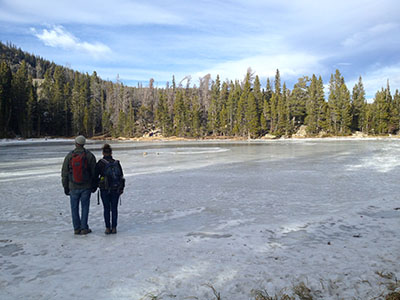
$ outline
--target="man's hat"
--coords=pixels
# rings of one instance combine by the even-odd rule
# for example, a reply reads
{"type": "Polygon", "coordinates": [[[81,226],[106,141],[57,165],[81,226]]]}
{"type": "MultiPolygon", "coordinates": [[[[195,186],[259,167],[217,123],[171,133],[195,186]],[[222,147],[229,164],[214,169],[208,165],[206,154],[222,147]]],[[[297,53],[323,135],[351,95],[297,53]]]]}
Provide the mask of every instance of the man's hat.
{"type": "Polygon", "coordinates": [[[86,141],[86,138],[84,136],[80,135],[81,136],[77,136],[75,139],[75,143],[82,146],[85,145],[86,141]]]}

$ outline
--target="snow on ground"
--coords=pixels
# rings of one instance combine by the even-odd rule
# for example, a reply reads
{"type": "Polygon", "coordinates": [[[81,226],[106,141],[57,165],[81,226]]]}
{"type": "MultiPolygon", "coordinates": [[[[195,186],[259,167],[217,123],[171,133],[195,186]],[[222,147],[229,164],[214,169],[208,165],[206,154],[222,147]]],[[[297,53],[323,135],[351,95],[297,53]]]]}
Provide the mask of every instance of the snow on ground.
{"type": "MultiPolygon", "coordinates": [[[[104,236],[102,207],[97,205],[96,194],[92,194],[89,223],[94,232],[86,236],[74,236],[72,227],[68,197],[64,196],[60,181],[60,169],[64,157],[72,147],[72,141],[17,143],[3,142],[0,148],[0,299],[145,299],[156,295],[161,299],[214,299],[210,284],[220,293],[222,299],[252,299],[252,290],[267,290],[270,295],[281,292],[291,293],[290,288],[303,281],[311,290],[315,299],[371,299],[387,291],[382,279],[376,272],[400,274],[399,234],[400,218],[399,180],[400,176],[400,140],[322,140],[249,142],[113,142],[115,157],[121,160],[127,179],[127,185],[119,211],[118,235],[104,236]]],[[[101,142],[89,142],[88,147],[99,158],[101,142]]]]}

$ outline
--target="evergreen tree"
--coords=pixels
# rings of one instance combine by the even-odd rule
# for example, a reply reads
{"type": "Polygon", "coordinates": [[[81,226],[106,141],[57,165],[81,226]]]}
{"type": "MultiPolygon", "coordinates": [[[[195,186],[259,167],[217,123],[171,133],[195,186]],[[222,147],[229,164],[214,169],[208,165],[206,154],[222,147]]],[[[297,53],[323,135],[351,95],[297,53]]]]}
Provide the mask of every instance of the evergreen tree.
{"type": "Polygon", "coordinates": [[[335,75],[331,75],[331,77],[329,89],[330,89],[328,101],[330,108],[330,113],[331,131],[335,134],[348,134],[350,130],[351,120],[350,111],[351,107],[350,100],[350,94],[345,84],[344,79],[340,74],[339,70],[336,70],[335,75]]]}
{"type": "Polygon", "coordinates": [[[305,124],[309,133],[316,134],[322,130],[327,129],[324,123],[326,116],[326,104],[324,96],[323,84],[321,76],[318,80],[314,73],[313,74],[310,85],[308,88],[308,93],[306,105],[306,113],[305,124]]]}
{"type": "Polygon", "coordinates": [[[351,128],[352,130],[361,131],[359,130],[364,131],[363,129],[363,125],[364,121],[363,119],[365,114],[365,104],[366,106],[365,91],[363,85],[361,76],[360,75],[358,83],[354,86],[352,94],[351,108],[352,122],[351,128]]]}
{"type": "Polygon", "coordinates": [[[276,110],[277,116],[277,125],[275,133],[279,135],[281,135],[288,134],[288,130],[289,126],[288,121],[288,113],[287,96],[287,92],[286,85],[284,82],[283,86],[282,93],[278,98],[277,107],[276,105],[277,112],[276,110]]]}
{"type": "Polygon", "coordinates": [[[375,133],[375,110],[376,104],[374,103],[367,103],[365,107],[364,117],[362,121],[362,124],[363,132],[367,134],[375,133]]]}
{"type": "Polygon", "coordinates": [[[271,98],[269,107],[270,115],[270,132],[271,134],[275,134],[277,133],[278,123],[278,105],[280,96],[275,93],[273,93],[271,98]]]}
{"type": "Polygon", "coordinates": [[[131,103],[129,103],[126,116],[124,129],[123,132],[124,132],[124,136],[129,137],[133,137],[135,134],[135,120],[134,109],[131,103]]]}
{"type": "MultiPolygon", "coordinates": [[[[34,136],[34,128],[36,116],[37,108],[37,94],[36,89],[32,84],[28,84],[28,97],[26,115],[26,134],[29,138],[30,137],[34,136]]],[[[32,81],[31,77],[28,81],[32,81]]]]}
{"type": "Polygon", "coordinates": [[[53,81],[51,71],[49,68],[44,75],[44,80],[40,86],[40,92],[38,96],[39,100],[39,108],[41,115],[39,118],[38,125],[39,131],[38,129],[39,134],[43,133],[46,134],[53,134],[54,126],[52,126],[53,117],[52,114],[52,109],[51,102],[54,97],[53,92],[53,81]]]}
{"type": "Polygon", "coordinates": [[[168,109],[167,97],[166,97],[165,93],[161,93],[159,97],[159,99],[156,110],[156,114],[155,115],[156,125],[160,127],[163,136],[169,136],[171,133],[171,120],[170,115],[168,109]]]}
{"type": "Polygon", "coordinates": [[[263,133],[265,133],[272,128],[271,121],[272,123],[271,104],[271,100],[273,93],[270,80],[267,77],[266,89],[263,95],[263,102],[262,113],[260,122],[263,133]]]}
{"type": "Polygon", "coordinates": [[[219,124],[219,134],[226,135],[228,132],[228,118],[229,120],[228,114],[227,105],[229,97],[229,83],[227,82],[223,82],[221,89],[219,103],[219,110],[218,114],[219,124]]]}
{"type": "Polygon", "coordinates": [[[291,124],[290,124],[293,129],[300,125],[305,123],[306,111],[306,107],[309,100],[308,86],[308,82],[310,81],[308,77],[304,76],[304,77],[299,78],[297,83],[295,84],[289,99],[289,115],[291,124]]]}
{"type": "Polygon", "coordinates": [[[98,132],[102,132],[102,116],[103,112],[102,95],[102,91],[100,79],[97,75],[98,74],[94,71],[90,77],[90,101],[91,109],[92,117],[91,115],[92,123],[93,123],[91,127],[92,127],[93,131],[92,135],[94,135],[98,132]]]}
{"type": "Polygon", "coordinates": [[[234,82],[236,83],[231,82],[230,85],[230,92],[228,96],[226,111],[227,109],[227,133],[228,135],[232,135],[234,134],[234,130],[236,123],[236,118],[238,102],[240,98],[241,94],[241,89],[240,85],[238,81],[234,82]]]}
{"type": "Polygon", "coordinates": [[[392,108],[393,112],[392,113],[393,122],[394,124],[397,120],[397,124],[395,125],[395,129],[396,127],[398,132],[399,132],[400,126],[400,96],[399,91],[397,88],[396,91],[393,97],[393,104],[392,108]]]}
{"type": "Polygon", "coordinates": [[[0,137],[6,137],[9,133],[9,125],[11,117],[11,113],[12,109],[11,107],[12,87],[12,74],[11,70],[9,66],[5,61],[1,61],[0,66],[0,137]]]}
{"type": "Polygon", "coordinates": [[[392,99],[390,94],[389,85],[387,88],[377,92],[375,96],[374,103],[375,113],[374,132],[377,134],[387,134],[389,131],[390,111],[391,103],[392,99]]]}
{"type": "Polygon", "coordinates": [[[186,132],[185,123],[186,125],[186,114],[187,114],[185,105],[183,97],[181,90],[178,90],[177,92],[175,101],[174,106],[174,119],[173,123],[174,123],[175,134],[178,136],[184,136],[186,132]]]}
{"type": "Polygon", "coordinates": [[[261,117],[263,109],[263,95],[261,89],[261,85],[260,80],[258,74],[255,78],[253,88],[253,92],[256,104],[257,112],[257,117],[259,121],[261,117]]]}
{"type": "Polygon", "coordinates": [[[280,134],[279,129],[279,114],[280,114],[278,105],[282,103],[280,97],[281,99],[281,83],[279,70],[277,69],[275,77],[275,90],[273,94],[272,95],[270,103],[270,123],[271,127],[270,128],[270,132],[273,134],[280,134]]]}
{"type": "Polygon", "coordinates": [[[220,82],[219,75],[217,75],[216,81],[212,83],[211,90],[211,101],[208,113],[208,128],[212,135],[215,135],[219,133],[218,130],[220,126],[219,114],[220,108],[220,82]]]}
{"type": "Polygon", "coordinates": [[[200,137],[202,134],[202,129],[201,114],[202,116],[201,107],[197,96],[192,97],[191,114],[191,122],[192,136],[196,137],[200,137]]]}
{"type": "Polygon", "coordinates": [[[114,135],[115,137],[119,137],[124,135],[124,131],[126,122],[126,114],[121,110],[120,109],[118,116],[118,120],[117,125],[114,129],[114,135]]]}
{"type": "Polygon", "coordinates": [[[244,125],[247,132],[248,138],[253,138],[257,137],[260,129],[259,120],[257,109],[257,105],[255,97],[253,93],[249,93],[246,107],[245,116],[245,120],[244,125]]]}
{"type": "Polygon", "coordinates": [[[70,82],[68,82],[64,85],[64,89],[63,93],[64,97],[63,110],[64,117],[63,118],[64,122],[64,126],[63,131],[65,136],[70,136],[71,134],[71,105],[72,101],[71,96],[72,98],[71,91],[70,82]]]}
{"type": "Polygon", "coordinates": [[[399,129],[398,125],[399,123],[400,118],[399,113],[398,106],[395,102],[393,97],[391,95],[389,83],[389,79],[387,82],[387,86],[385,90],[386,94],[386,102],[389,103],[389,112],[388,129],[388,133],[392,134],[397,132],[399,129]]]}
{"type": "MultiPolygon", "coordinates": [[[[249,120],[247,120],[246,115],[247,108],[248,104],[248,101],[251,90],[251,82],[252,74],[250,68],[247,72],[245,79],[243,83],[243,90],[240,96],[238,103],[236,114],[236,122],[234,130],[234,133],[238,135],[243,136],[249,132],[248,128],[248,124],[249,120]]],[[[255,99],[253,99],[254,103],[255,106],[255,99]]],[[[256,106],[254,109],[256,110],[256,106]]],[[[253,110],[253,108],[250,109],[253,110]]]]}
{"type": "Polygon", "coordinates": [[[24,137],[26,137],[28,133],[28,127],[27,129],[26,119],[27,101],[29,98],[29,85],[31,84],[28,79],[28,74],[26,64],[24,60],[13,78],[12,83],[12,110],[11,127],[15,133],[22,135],[24,137]]]}

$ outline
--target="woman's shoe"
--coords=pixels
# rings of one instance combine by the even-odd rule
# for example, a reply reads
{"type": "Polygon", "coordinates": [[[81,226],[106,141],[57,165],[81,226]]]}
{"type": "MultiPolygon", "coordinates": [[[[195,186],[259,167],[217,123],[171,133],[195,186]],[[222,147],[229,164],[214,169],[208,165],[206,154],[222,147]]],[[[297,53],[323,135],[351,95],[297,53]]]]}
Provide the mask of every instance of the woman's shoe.
{"type": "Polygon", "coordinates": [[[116,234],[117,232],[117,231],[116,227],[113,227],[111,232],[112,234],[116,234]]]}
{"type": "Polygon", "coordinates": [[[105,231],[105,234],[110,234],[111,233],[111,229],[107,227],[105,231]]]}

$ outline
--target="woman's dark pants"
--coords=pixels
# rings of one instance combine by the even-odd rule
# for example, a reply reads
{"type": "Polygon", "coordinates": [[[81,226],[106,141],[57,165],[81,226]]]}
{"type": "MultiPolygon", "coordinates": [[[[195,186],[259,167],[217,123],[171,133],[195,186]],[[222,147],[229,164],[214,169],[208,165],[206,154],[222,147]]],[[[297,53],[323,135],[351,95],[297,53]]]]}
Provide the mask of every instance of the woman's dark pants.
{"type": "Polygon", "coordinates": [[[101,189],[100,191],[104,209],[104,219],[106,228],[117,228],[118,208],[118,203],[119,197],[120,195],[118,191],[110,190],[112,191],[101,189]],[[110,213],[112,216],[112,221],[110,225],[110,222],[110,213]]]}

